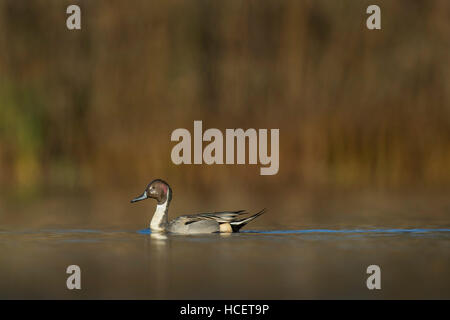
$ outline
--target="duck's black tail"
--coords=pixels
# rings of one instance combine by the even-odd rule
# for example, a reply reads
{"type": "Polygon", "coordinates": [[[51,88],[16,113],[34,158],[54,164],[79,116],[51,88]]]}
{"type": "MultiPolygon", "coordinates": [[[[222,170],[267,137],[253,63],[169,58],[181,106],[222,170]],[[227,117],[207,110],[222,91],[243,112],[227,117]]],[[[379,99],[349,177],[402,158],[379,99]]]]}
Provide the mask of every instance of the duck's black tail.
{"type": "Polygon", "coordinates": [[[230,222],[231,227],[233,232],[239,232],[240,229],[248,223],[264,213],[265,213],[266,209],[265,208],[263,209],[257,213],[249,217],[238,220],[237,220],[230,222]]]}

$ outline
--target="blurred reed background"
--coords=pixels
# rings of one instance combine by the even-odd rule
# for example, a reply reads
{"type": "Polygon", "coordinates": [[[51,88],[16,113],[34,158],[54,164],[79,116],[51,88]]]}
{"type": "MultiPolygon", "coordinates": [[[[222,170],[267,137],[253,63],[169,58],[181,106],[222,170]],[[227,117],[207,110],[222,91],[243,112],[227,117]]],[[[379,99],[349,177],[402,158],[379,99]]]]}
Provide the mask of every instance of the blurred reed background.
{"type": "Polygon", "coordinates": [[[0,0],[0,208],[2,225],[115,223],[146,224],[150,203],[130,207],[128,200],[139,193],[151,179],[158,177],[168,180],[175,190],[174,212],[268,207],[274,213],[266,218],[266,223],[300,224],[325,220],[338,223],[399,221],[407,224],[418,218],[433,218],[448,221],[450,206],[448,195],[450,188],[450,2],[446,0],[411,1],[307,0],[211,1],[207,0],[119,1],[0,0]],[[280,128],[280,170],[276,176],[260,176],[258,166],[174,165],[170,158],[170,133],[177,128],[186,128],[193,132],[193,120],[203,120],[203,128],[280,128]],[[377,3],[382,9],[382,31],[371,31],[366,28],[366,7],[377,3]],[[69,31],[66,27],[66,7],[78,3],[82,11],[82,31],[69,31]]]}

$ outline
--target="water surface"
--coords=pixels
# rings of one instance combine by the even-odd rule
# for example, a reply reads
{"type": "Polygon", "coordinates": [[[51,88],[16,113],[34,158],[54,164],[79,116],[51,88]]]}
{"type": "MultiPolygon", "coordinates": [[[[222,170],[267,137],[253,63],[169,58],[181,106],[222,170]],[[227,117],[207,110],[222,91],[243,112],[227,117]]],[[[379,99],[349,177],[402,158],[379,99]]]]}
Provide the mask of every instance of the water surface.
{"type": "Polygon", "coordinates": [[[55,229],[23,230],[18,231],[0,230],[0,298],[83,298],[158,299],[251,299],[376,298],[450,298],[450,228],[446,226],[414,227],[404,228],[380,227],[355,227],[342,229],[326,227],[299,229],[259,230],[246,230],[238,234],[223,235],[219,234],[187,236],[150,234],[149,230],[55,229]],[[72,264],[80,265],[82,272],[82,289],[71,291],[66,288],[66,267],[72,264]],[[380,265],[382,273],[382,290],[371,291],[366,288],[366,268],[373,264],[380,265]]]}

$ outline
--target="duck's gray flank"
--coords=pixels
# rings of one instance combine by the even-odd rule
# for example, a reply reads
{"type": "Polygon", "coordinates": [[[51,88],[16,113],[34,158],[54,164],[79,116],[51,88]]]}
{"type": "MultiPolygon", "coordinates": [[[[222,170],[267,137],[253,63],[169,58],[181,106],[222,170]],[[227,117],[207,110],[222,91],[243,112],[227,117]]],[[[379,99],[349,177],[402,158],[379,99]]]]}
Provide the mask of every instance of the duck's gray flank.
{"type": "Polygon", "coordinates": [[[155,212],[150,222],[150,228],[152,232],[167,232],[183,234],[206,233],[214,233],[218,232],[223,233],[239,232],[242,227],[265,212],[265,208],[253,215],[245,217],[249,213],[243,210],[193,214],[194,215],[184,215],[170,221],[168,221],[168,210],[173,195],[172,190],[168,183],[160,179],[156,179],[149,183],[141,196],[135,198],[130,202],[135,202],[151,198],[157,200],[157,204],[155,212]]]}

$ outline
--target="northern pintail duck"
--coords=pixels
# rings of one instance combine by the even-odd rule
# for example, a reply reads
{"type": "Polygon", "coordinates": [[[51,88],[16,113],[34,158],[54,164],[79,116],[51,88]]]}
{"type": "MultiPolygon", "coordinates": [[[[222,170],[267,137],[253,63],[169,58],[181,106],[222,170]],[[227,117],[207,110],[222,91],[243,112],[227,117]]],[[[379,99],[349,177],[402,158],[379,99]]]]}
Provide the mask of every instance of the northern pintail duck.
{"type": "Polygon", "coordinates": [[[131,200],[132,203],[150,198],[156,199],[157,203],[156,209],[150,224],[150,228],[152,232],[166,232],[182,234],[215,233],[228,233],[237,232],[245,225],[257,217],[264,213],[265,209],[251,216],[242,218],[247,212],[244,210],[194,214],[195,215],[185,215],[178,217],[174,220],[168,221],[168,210],[172,197],[172,189],[166,182],[160,179],[156,179],[149,183],[143,194],[131,200]]]}

